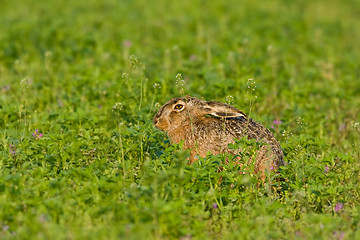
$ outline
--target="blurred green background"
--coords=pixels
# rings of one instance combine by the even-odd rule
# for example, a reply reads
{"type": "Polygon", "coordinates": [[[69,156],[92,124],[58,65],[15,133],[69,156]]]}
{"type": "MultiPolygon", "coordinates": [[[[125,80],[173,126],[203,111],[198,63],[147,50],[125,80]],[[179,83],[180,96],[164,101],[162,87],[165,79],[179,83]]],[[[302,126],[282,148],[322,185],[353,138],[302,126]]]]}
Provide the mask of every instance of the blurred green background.
{"type": "Polygon", "coordinates": [[[355,0],[253,1],[188,1],[143,1],[97,0],[81,1],[2,1],[0,8],[0,238],[9,239],[114,239],[118,238],[139,239],[341,239],[359,237],[359,190],[360,36],[360,2],[355,0]],[[216,185],[218,157],[212,155],[203,163],[185,165],[187,156],[175,146],[170,146],[165,135],[152,127],[151,120],[159,106],[171,99],[186,94],[208,100],[225,101],[233,96],[233,105],[274,131],[282,146],[289,166],[282,170],[283,183],[257,188],[255,183],[233,171],[223,173],[223,184],[216,185]],[[185,83],[182,87],[176,80],[178,72],[185,83]],[[335,210],[336,204],[344,204],[340,211],[335,210]],[[281,124],[274,126],[274,120],[281,120],[281,124]]]}

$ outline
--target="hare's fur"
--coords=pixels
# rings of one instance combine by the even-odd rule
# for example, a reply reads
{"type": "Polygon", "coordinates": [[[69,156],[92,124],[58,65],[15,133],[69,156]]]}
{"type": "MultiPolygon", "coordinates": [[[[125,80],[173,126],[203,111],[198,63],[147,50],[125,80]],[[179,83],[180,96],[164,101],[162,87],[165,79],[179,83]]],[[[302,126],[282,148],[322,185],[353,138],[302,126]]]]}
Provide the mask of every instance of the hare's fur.
{"type": "Polygon", "coordinates": [[[241,111],[229,105],[220,102],[212,101],[206,102],[194,97],[174,98],[161,107],[153,119],[154,125],[159,129],[166,132],[172,143],[179,143],[184,139],[184,149],[191,149],[190,159],[190,163],[196,162],[196,154],[204,158],[209,151],[215,155],[225,152],[237,153],[227,147],[229,143],[234,143],[235,138],[239,139],[246,136],[250,139],[254,139],[257,141],[262,141],[266,144],[259,150],[255,164],[255,171],[264,174],[266,167],[275,169],[279,166],[284,165],[283,154],[282,150],[271,131],[247,116],[241,111]]]}

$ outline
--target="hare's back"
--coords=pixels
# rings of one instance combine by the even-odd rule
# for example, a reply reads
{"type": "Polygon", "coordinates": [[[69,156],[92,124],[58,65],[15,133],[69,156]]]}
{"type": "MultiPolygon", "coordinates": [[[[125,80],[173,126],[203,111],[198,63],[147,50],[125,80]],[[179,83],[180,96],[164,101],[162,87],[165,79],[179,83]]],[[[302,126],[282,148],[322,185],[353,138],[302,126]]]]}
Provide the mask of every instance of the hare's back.
{"type": "Polygon", "coordinates": [[[235,119],[231,119],[228,123],[226,127],[227,134],[231,134],[235,138],[239,139],[247,136],[248,139],[254,139],[257,141],[262,141],[270,146],[272,152],[275,156],[277,160],[275,161],[280,165],[284,165],[283,158],[283,153],[280,145],[275,138],[272,132],[261,124],[256,122],[250,118],[246,119],[242,118],[235,119]]]}

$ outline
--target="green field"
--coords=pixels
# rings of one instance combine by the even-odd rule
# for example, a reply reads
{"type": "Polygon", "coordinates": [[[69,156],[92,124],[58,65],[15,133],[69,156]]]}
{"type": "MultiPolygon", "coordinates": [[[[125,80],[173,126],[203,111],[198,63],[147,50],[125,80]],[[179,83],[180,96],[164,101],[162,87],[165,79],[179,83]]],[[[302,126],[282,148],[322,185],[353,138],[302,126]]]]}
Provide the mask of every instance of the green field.
{"type": "Polygon", "coordinates": [[[356,0],[253,1],[249,0],[208,1],[196,0],[170,1],[161,0],[51,1],[24,0],[14,1],[0,0],[0,239],[312,239],[360,239],[360,2],[356,0]],[[206,100],[227,101],[273,131],[283,149],[287,165],[274,174],[268,174],[266,184],[259,184],[258,176],[239,174],[239,165],[224,164],[225,156],[209,156],[191,165],[186,164],[189,152],[170,144],[166,135],[153,127],[152,119],[158,108],[172,98],[188,94],[206,100]],[[221,165],[225,171],[217,172],[221,165]]]}

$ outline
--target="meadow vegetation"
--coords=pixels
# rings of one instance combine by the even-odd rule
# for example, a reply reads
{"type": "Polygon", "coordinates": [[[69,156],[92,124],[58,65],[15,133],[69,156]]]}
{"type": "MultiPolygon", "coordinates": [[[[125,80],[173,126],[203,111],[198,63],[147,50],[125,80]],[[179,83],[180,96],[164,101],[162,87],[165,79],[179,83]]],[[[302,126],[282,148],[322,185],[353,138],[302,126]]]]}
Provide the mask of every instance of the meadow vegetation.
{"type": "MultiPolygon", "coordinates": [[[[0,239],[295,239],[360,239],[360,67],[360,2],[355,0],[254,1],[248,0],[209,1],[195,0],[171,1],[159,0],[51,1],[0,1],[0,239]],[[166,135],[152,127],[152,118],[160,106],[172,98],[187,94],[204,99],[231,103],[273,131],[282,146],[287,164],[276,173],[268,173],[266,184],[260,184],[255,174],[239,174],[239,165],[223,163],[226,156],[208,156],[191,165],[186,164],[189,152],[169,143],[166,135]]],[[[232,147],[255,145],[243,139],[232,147]]]]}

